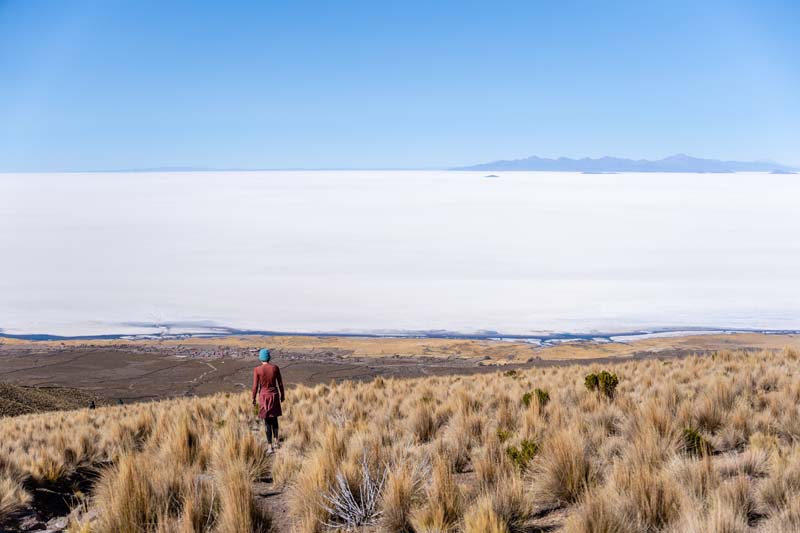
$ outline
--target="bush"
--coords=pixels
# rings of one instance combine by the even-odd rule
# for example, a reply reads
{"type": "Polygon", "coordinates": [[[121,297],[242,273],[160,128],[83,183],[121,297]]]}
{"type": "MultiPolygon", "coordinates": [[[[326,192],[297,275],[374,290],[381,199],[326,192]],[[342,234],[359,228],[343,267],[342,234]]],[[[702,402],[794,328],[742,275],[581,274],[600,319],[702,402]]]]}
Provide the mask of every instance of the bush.
{"type": "Polygon", "coordinates": [[[496,435],[499,441],[499,442],[503,443],[508,440],[511,435],[511,433],[507,430],[503,430],[505,429],[498,428],[496,432],[496,435]]]}
{"type": "Polygon", "coordinates": [[[590,374],[585,377],[584,384],[588,390],[597,392],[603,395],[609,399],[613,399],[616,388],[619,382],[619,377],[615,374],[604,370],[599,373],[594,373],[590,374]]]}
{"type": "Polygon", "coordinates": [[[525,439],[520,444],[519,448],[511,446],[506,449],[507,454],[513,464],[517,467],[521,469],[525,468],[528,464],[539,451],[539,447],[535,442],[525,439]]]}
{"type": "Polygon", "coordinates": [[[598,377],[600,389],[603,394],[609,398],[613,398],[616,388],[619,383],[619,380],[616,374],[610,373],[606,371],[602,371],[598,377]]]}
{"type": "Polygon", "coordinates": [[[537,401],[540,407],[545,407],[550,400],[550,396],[548,391],[543,389],[536,388],[534,391],[537,401]]]}
{"type": "Polygon", "coordinates": [[[539,407],[543,407],[549,402],[550,398],[549,391],[537,388],[532,392],[528,392],[524,394],[522,398],[522,402],[525,407],[529,407],[534,398],[539,406],[539,407]]]}
{"type": "Polygon", "coordinates": [[[526,408],[530,406],[530,403],[532,399],[532,394],[531,392],[527,392],[523,395],[522,399],[522,403],[526,408]]]}
{"type": "Polygon", "coordinates": [[[695,456],[704,456],[710,454],[712,450],[710,443],[700,434],[700,432],[692,428],[685,428],[683,431],[683,446],[685,451],[689,454],[695,456]]]}

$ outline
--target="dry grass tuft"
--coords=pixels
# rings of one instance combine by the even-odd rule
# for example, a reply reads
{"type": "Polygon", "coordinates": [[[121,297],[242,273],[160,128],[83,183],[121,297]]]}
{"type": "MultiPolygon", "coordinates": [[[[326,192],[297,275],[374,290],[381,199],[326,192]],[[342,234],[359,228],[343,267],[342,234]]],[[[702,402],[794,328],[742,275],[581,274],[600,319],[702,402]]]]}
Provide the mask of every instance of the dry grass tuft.
{"type": "Polygon", "coordinates": [[[464,528],[464,533],[509,533],[509,529],[495,510],[491,499],[487,497],[482,497],[465,513],[464,520],[465,523],[464,528]]]}
{"type": "Polygon", "coordinates": [[[534,511],[531,496],[526,491],[522,479],[515,473],[510,473],[503,476],[487,494],[484,498],[491,504],[492,511],[502,524],[504,529],[510,532],[517,532],[524,531],[529,520],[532,516],[534,511]]]}
{"type": "Polygon", "coordinates": [[[95,490],[95,505],[103,511],[96,529],[100,532],[136,533],[160,521],[164,517],[169,515],[169,505],[175,496],[171,491],[170,480],[154,477],[157,471],[164,473],[163,469],[147,472],[139,467],[140,458],[134,455],[126,455],[121,458],[116,466],[105,474],[95,490]]]}
{"type": "Polygon", "coordinates": [[[419,502],[422,490],[422,479],[423,473],[418,469],[414,469],[405,462],[389,473],[383,496],[381,513],[383,530],[399,532],[413,532],[411,517],[412,510],[419,502]]]}
{"type": "Polygon", "coordinates": [[[21,487],[18,480],[0,475],[0,521],[13,512],[21,508],[31,501],[31,495],[21,487]]]}
{"type": "Polygon", "coordinates": [[[410,431],[418,442],[423,443],[428,442],[434,438],[437,428],[436,418],[432,408],[428,402],[421,402],[415,410],[410,420],[410,431]]]}
{"type": "Polygon", "coordinates": [[[451,531],[455,529],[461,517],[463,506],[463,492],[456,482],[449,465],[444,460],[438,460],[433,467],[431,483],[426,492],[424,504],[413,512],[410,520],[415,532],[451,531]]]}
{"type": "Polygon", "coordinates": [[[596,474],[587,444],[577,429],[558,430],[542,443],[542,450],[532,467],[533,473],[533,491],[538,501],[544,504],[551,505],[571,504],[577,501],[588,487],[596,480],[596,474]]]}
{"type": "Polygon", "coordinates": [[[597,491],[593,490],[585,494],[580,503],[565,523],[564,529],[566,533],[627,533],[633,530],[629,521],[624,517],[620,515],[620,504],[615,494],[608,491],[597,491]]]}
{"type": "Polygon", "coordinates": [[[255,505],[251,482],[252,472],[250,465],[234,459],[218,467],[216,478],[220,501],[220,511],[215,523],[218,533],[229,533],[266,532],[270,530],[270,522],[269,517],[262,513],[255,505]]]}
{"type": "Polygon", "coordinates": [[[646,465],[639,465],[633,468],[620,464],[614,471],[612,477],[615,489],[620,496],[621,506],[624,514],[643,531],[655,531],[660,530],[673,523],[680,517],[683,495],[680,487],[674,479],[666,471],[646,465]]]}

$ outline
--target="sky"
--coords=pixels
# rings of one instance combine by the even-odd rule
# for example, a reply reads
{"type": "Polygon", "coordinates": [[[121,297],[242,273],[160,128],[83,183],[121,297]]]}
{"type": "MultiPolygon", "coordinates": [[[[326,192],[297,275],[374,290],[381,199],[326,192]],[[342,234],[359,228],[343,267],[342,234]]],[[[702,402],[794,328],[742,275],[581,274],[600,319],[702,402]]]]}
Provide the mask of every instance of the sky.
{"type": "Polygon", "coordinates": [[[702,157],[744,160],[768,159],[800,166],[800,3],[793,1],[518,1],[291,2],[0,0],[0,171],[68,171],[183,166],[223,168],[439,168],[536,155],[544,157],[612,156],[653,159],[680,152],[702,157]]]}

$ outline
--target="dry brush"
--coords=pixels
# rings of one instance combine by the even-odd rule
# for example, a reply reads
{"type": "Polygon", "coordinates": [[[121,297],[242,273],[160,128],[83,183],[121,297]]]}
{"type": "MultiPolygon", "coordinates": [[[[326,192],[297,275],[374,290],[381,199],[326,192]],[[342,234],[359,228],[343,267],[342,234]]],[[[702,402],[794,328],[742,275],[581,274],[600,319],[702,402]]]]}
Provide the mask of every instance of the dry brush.
{"type": "Polygon", "coordinates": [[[269,531],[273,522],[252,484],[268,478],[286,501],[291,525],[296,532],[365,527],[381,531],[524,531],[549,525],[569,531],[800,531],[800,390],[798,353],[786,349],[781,352],[733,352],[671,360],[628,361],[606,366],[564,366],[494,374],[402,380],[386,379],[291,388],[282,422],[282,447],[275,456],[266,456],[263,436],[244,393],[0,419],[0,518],[7,526],[38,497],[37,488],[69,495],[68,505],[89,511],[72,515],[74,531],[269,531]]]}

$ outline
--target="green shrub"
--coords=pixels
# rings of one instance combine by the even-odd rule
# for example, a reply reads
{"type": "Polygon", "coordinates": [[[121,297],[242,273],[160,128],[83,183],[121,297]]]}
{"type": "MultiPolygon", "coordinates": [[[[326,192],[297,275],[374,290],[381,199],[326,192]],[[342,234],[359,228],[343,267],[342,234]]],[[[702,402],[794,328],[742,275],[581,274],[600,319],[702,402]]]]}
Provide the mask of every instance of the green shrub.
{"type": "Polygon", "coordinates": [[[498,428],[496,432],[497,437],[500,442],[503,443],[509,439],[511,435],[512,434],[508,431],[500,428],[498,428]]]}
{"type": "Polygon", "coordinates": [[[514,378],[517,377],[518,373],[517,370],[513,369],[512,369],[505,372],[504,373],[505,376],[514,378]]]}
{"type": "Polygon", "coordinates": [[[550,398],[549,391],[537,388],[532,392],[528,392],[523,395],[522,399],[522,403],[525,407],[529,407],[531,403],[534,398],[540,407],[544,407],[549,402],[550,398]]]}
{"type": "Polygon", "coordinates": [[[511,461],[517,468],[521,469],[525,468],[528,464],[539,451],[539,447],[535,442],[525,439],[520,444],[519,448],[510,445],[506,450],[507,454],[511,461]]]}
{"type": "Polygon", "coordinates": [[[596,391],[610,399],[614,397],[616,388],[619,382],[619,377],[615,374],[604,370],[599,373],[595,373],[589,374],[585,377],[584,384],[589,391],[596,391]]]}
{"type": "Polygon", "coordinates": [[[525,407],[529,407],[533,396],[531,392],[527,392],[523,395],[522,399],[522,403],[525,407]]]}
{"type": "Polygon", "coordinates": [[[609,398],[613,398],[616,388],[619,383],[619,380],[616,374],[610,373],[606,371],[602,371],[598,376],[599,386],[602,393],[609,398]]]}
{"type": "Polygon", "coordinates": [[[684,450],[689,454],[695,456],[705,456],[711,453],[712,449],[710,444],[700,433],[700,432],[692,428],[685,428],[683,431],[683,442],[684,450]]]}
{"type": "Polygon", "coordinates": [[[548,391],[543,389],[536,388],[534,391],[537,401],[540,407],[544,407],[548,404],[550,400],[550,396],[548,391]]]}

